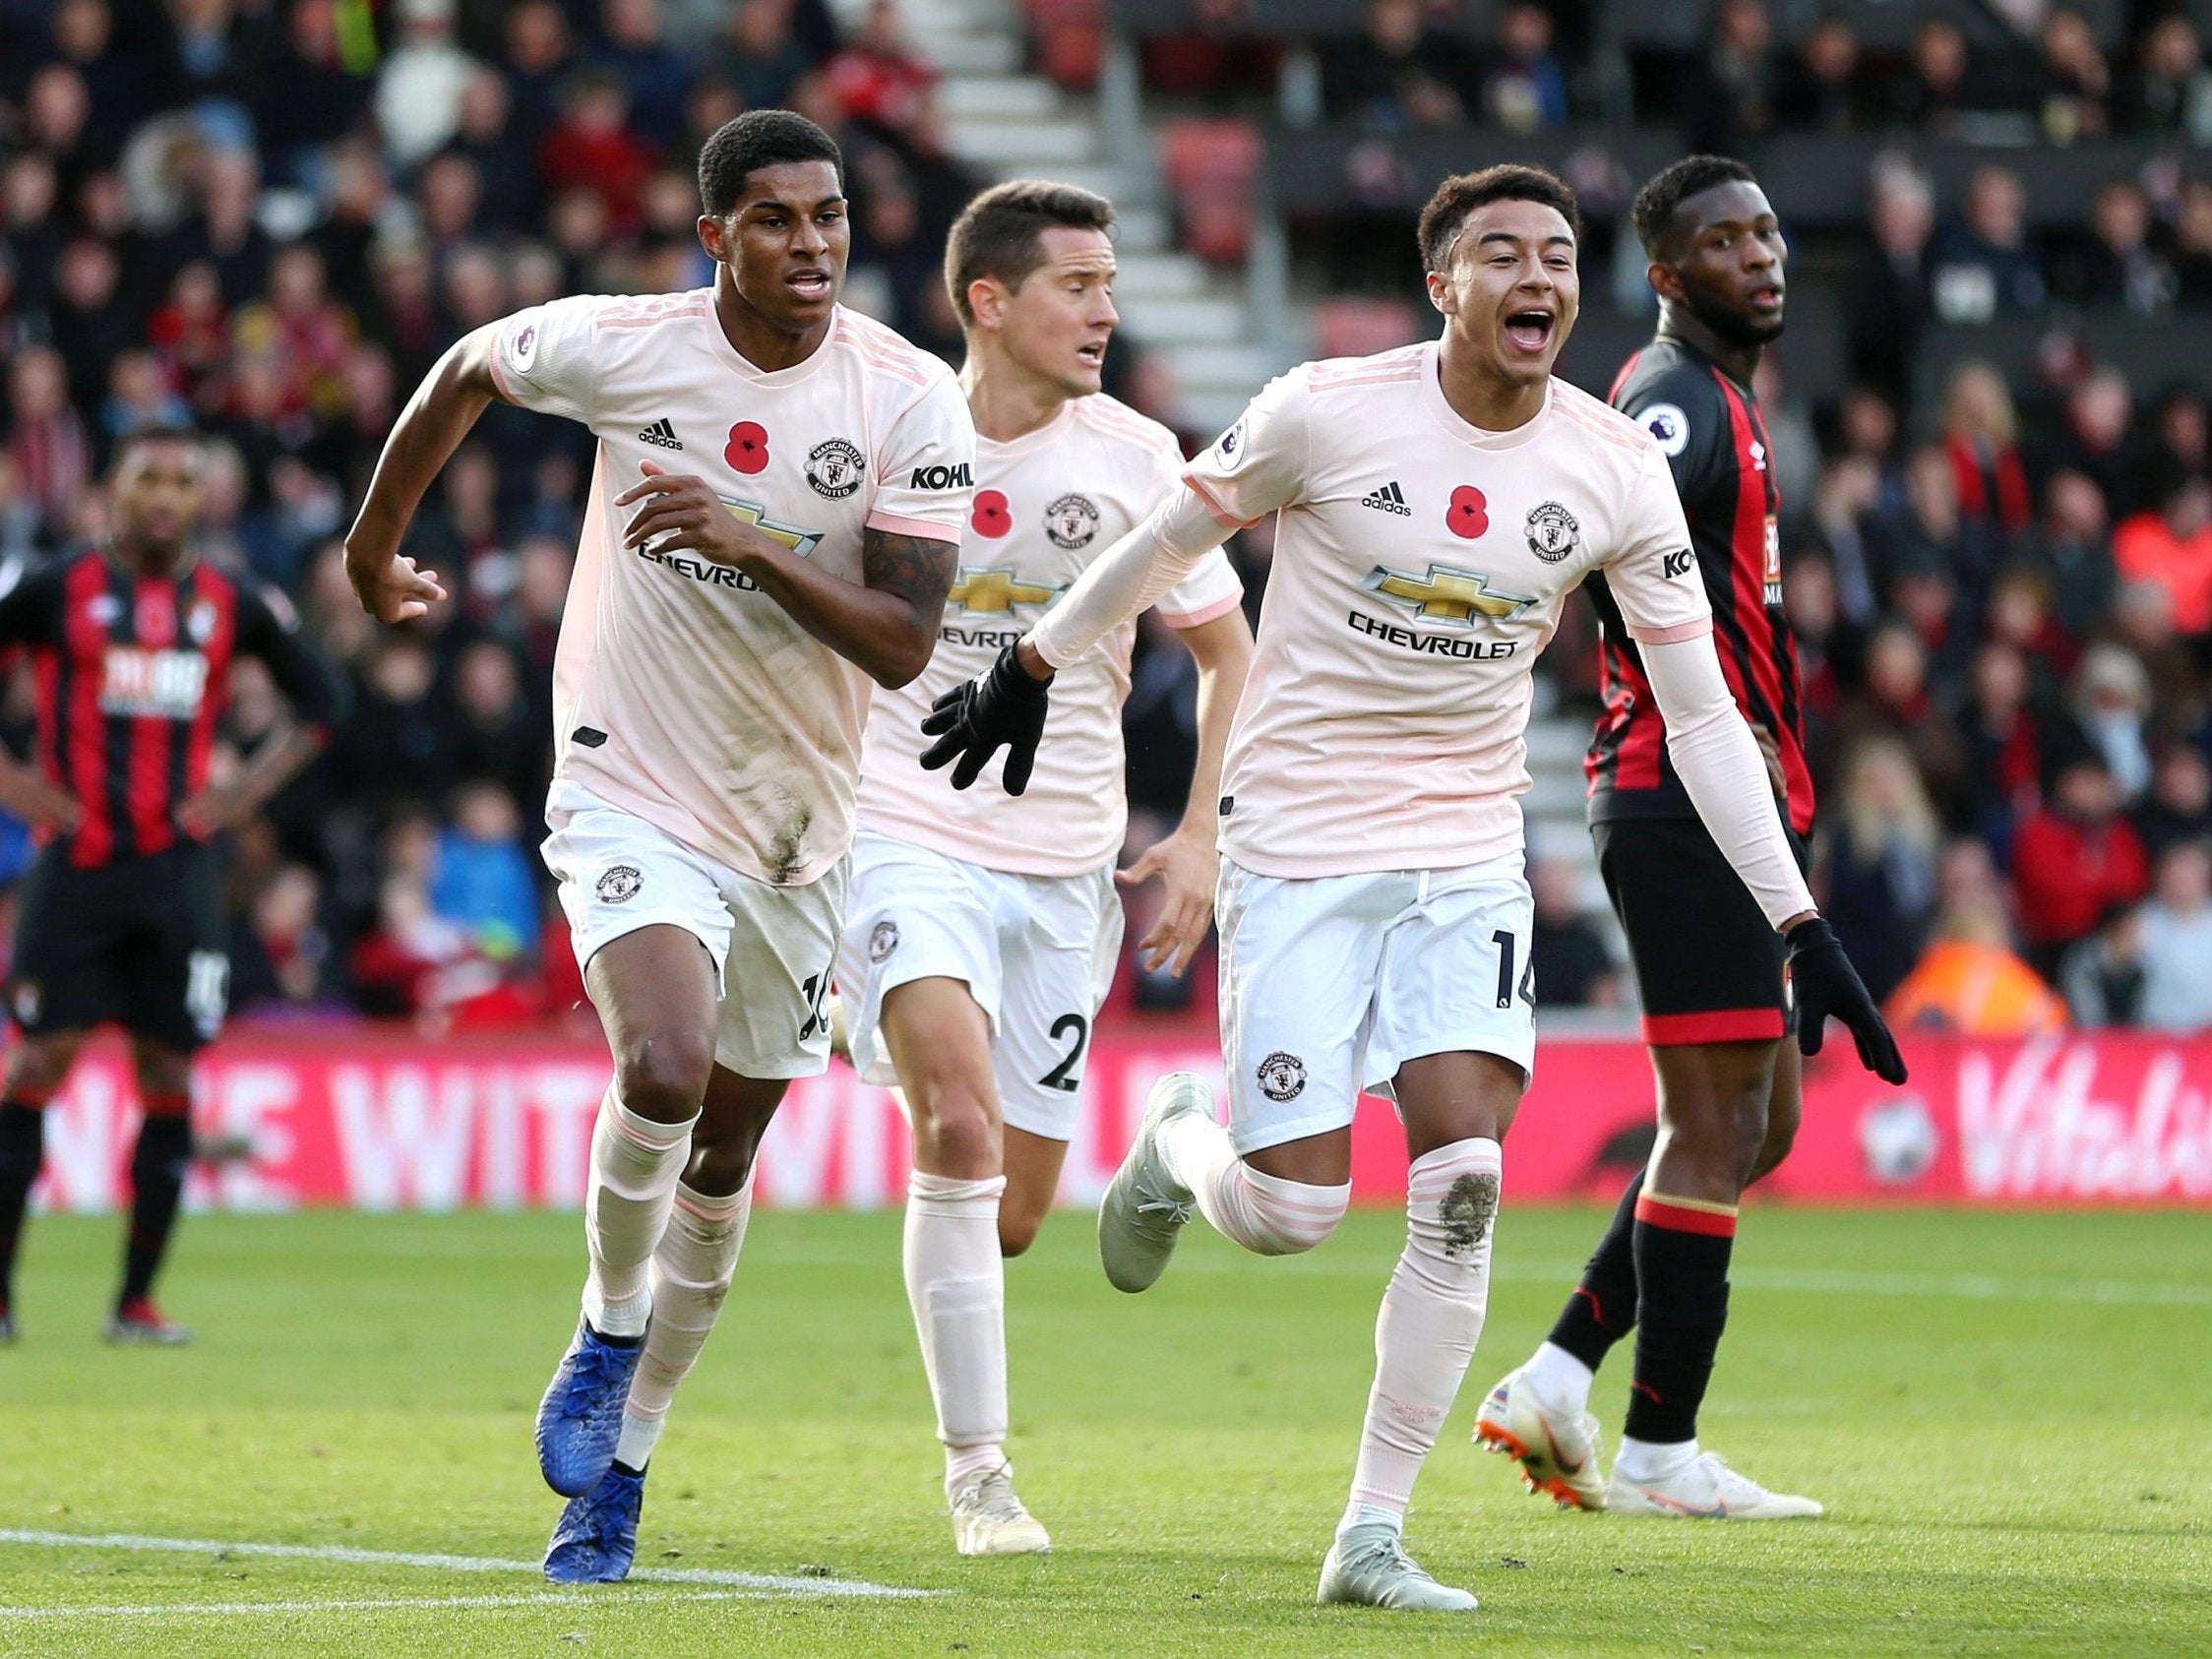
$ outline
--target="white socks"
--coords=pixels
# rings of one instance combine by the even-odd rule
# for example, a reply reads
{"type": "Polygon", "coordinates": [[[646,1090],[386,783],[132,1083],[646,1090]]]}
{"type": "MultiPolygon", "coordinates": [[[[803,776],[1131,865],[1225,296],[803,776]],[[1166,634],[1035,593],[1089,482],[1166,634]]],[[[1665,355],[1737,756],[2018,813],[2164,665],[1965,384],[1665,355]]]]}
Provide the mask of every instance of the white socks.
{"type": "Polygon", "coordinates": [[[911,1173],[904,1228],[903,1264],[906,1287],[939,1422],[938,1435],[947,1451],[947,1493],[969,1474],[1005,1463],[1003,1445],[1008,1430],[1008,1383],[1004,1326],[1005,1277],[997,1222],[1006,1178],[966,1181],[918,1171],[911,1173]]]}
{"type": "Polygon", "coordinates": [[[644,1468],[661,1433],[673,1392],[695,1364],[730,1288],[750,1214],[754,1180],[749,1172],[745,1186],[735,1195],[711,1197],[679,1186],[673,1197],[673,1213],[650,1261],[651,1322],[626,1406],[615,1457],[629,1469],[644,1468]]]}
{"type": "Polygon", "coordinates": [[[1650,1443],[1623,1437],[1614,1471],[1622,1479],[1636,1483],[1647,1483],[1665,1479],[1684,1470],[1699,1456],[1699,1446],[1696,1439],[1676,1443],[1650,1443]]]}
{"type": "Polygon", "coordinates": [[[1578,1415],[1586,1410],[1595,1373],[1581,1359],[1547,1340],[1523,1369],[1522,1374],[1539,1397],[1548,1405],[1578,1415]]]}
{"type": "Polygon", "coordinates": [[[585,1232],[590,1263],[583,1300],[584,1317],[600,1335],[633,1339],[645,1331],[652,1305],[647,1282],[647,1267],[667,1226],[678,1181],[691,1156],[691,1136],[698,1114],[681,1124],[662,1124],[640,1116],[622,1105],[611,1084],[602,1102],[592,1135],[590,1180],[585,1206],[585,1232]]]}
{"type": "Polygon", "coordinates": [[[1328,1237],[1349,1206],[1351,1184],[1327,1187],[1303,1184],[1258,1172],[1237,1157],[1226,1129],[1213,1120],[1193,1115],[1173,1118],[1160,1129],[1159,1147],[1170,1176],[1191,1192],[1199,1210],[1219,1232],[1253,1252],[1270,1257],[1310,1251],[1328,1237]]]}
{"type": "Polygon", "coordinates": [[[1363,1505],[1403,1515],[1420,1469],[1455,1398],[1480,1334],[1486,1310],[1494,1224],[1500,1194],[1503,1149],[1495,1139],[1470,1137],[1440,1148],[1415,1161],[1409,1170],[1408,1240],[1385,1291],[1377,1322],[1378,1369],[1367,1413],[1345,1524],[1377,1516],[1360,1513],[1363,1505]]]}

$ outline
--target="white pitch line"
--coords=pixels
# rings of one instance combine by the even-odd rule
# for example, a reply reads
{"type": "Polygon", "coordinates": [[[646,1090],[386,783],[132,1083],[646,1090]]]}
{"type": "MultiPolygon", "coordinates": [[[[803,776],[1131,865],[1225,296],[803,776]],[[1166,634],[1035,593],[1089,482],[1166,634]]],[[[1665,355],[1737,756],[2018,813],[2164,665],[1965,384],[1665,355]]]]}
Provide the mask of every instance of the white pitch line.
{"type": "Polygon", "coordinates": [[[700,1589],[594,1598],[590,1593],[563,1594],[409,1597],[58,1607],[0,1606],[0,1620],[51,1620],[236,1616],[400,1610],[502,1609],[549,1606],[575,1608],[606,1606],[632,1607],[642,1603],[706,1602],[772,1598],[771,1591],[700,1589]]]}
{"type": "MultiPolygon", "coordinates": [[[[85,1535],[27,1529],[0,1529],[0,1543],[59,1548],[179,1553],[321,1561],[357,1565],[408,1567],[469,1572],[542,1572],[540,1562],[415,1552],[384,1551],[338,1545],[302,1545],[189,1539],[115,1533],[85,1535]]],[[[636,1567],[626,1581],[731,1587],[799,1596],[915,1599],[936,1596],[938,1591],[877,1584],[868,1581],[754,1573],[730,1569],[636,1567]]]]}

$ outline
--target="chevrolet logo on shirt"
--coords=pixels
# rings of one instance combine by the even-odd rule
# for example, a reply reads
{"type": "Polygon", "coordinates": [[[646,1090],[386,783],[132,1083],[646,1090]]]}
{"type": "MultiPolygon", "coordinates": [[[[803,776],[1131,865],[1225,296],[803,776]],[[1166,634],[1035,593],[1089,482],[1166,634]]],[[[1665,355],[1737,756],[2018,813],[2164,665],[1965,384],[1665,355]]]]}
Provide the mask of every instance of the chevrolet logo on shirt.
{"type": "Polygon", "coordinates": [[[1048,605],[1062,592],[1060,588],[1022,583],[1016,580],[1013,570],[1004,568],[975,569],[962,567],[956,582],[948,594],[948,604],[954,604],[971,613],[1006,614],[1018,605],[1048,605]]]}
{"type": "Polygon", "coordinates": [[[1499,621],[1513,620],[1538,603],[1538,599],[1492,589],[1487,576],[1431,564],[1425,577],[1378,565],[1362,586],[1415,612],[1418,617],[1472,625],[1476,615],[1499,621]]]}
{"type": "Polygon", "coordinates": [[[721,497],[722,504],[738,522],[755,526],[801,557],[809,555],[822,539],[823,533],[773,522],[766,518],[766,510],[757,504],[721,497]]]}

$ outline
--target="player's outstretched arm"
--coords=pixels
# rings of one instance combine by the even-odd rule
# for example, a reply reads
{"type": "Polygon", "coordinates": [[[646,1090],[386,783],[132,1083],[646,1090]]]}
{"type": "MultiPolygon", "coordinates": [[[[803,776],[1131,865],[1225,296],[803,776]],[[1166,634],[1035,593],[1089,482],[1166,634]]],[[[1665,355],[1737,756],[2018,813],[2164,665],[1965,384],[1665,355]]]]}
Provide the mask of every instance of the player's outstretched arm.
{"type": "Polygon", "coordinates": [[[1252,658],[1253,635],[1240,607],[1178,634],[1198,664],[1198,746],[1185,812],[1178,828],[1115,876],[1120,886],[1135,887],[1156,875],[1163,881],[1161,912],[1137,945],[1149,972],[1164,966],[1178,978],[1186,972],[1210,928],[1219,863],[1218,842],[1221,783],[1226,746],[1252,658]]]}
{"type": "Polygon", "coordinates": [[[1809,1056],[1819,1052],[1830,1014],[1851,1028],[1863,1065],[1888,1082],[1902,1084],[1907,1073],[1893,1036],[1825,919],[1818,917],[1782,827],[1757,744],[1727,687],[1709,629],[1686,638],[1641,641],[1643,662],[1666,726],[1669,756],[1705,827],[1773,924],[1788,940],[1801,1050],[1809,1056]]]}
{"type": "Polygon", "coordinates": [[[633,549],[652,540],[656,551],[689,550],[743,572],[813,636],[891,690],[904,686],[926,669],[938,639],[946,599],[957,572],[957,542],[868,527],[862,533],[862,583],[855,584],[827,571],[727,511],[703,479],[670,472],[645,460],[643,480],[617,498],[616,507],[637,509],[625,527],[623,545],[633,549]]]}
{"type": "Polygon", "coordinates": [[[1187,484],[1177,490],[1142,523],[1123,537],[1089,567],[1037,628],[1002,652],[992,668],[938,698],[922,730],[939,741],[920,758],[923,768],[934,770],[952,765],[953,788],[967,789],[1000,747],[1009,750],[1002,780],[1010,795],[1024,792],[1045,721],[1050,678],[1131,618],[1162,598],[1237,526],[1217,517],[1187,484]]]}
{"type": "Polygon", "coordinates": [[[424,615],[429,605],[447,596],[434,572],[418,571],[399,550],[409,522],[425,491],[498,392],[491,368],[501,324],[491,324],[470,333],[449,349],[420,384],[398,418],[386,442],[359,514],[345,539],[346,571],[363,608],[383,623],[397,623],[424,615]]]}

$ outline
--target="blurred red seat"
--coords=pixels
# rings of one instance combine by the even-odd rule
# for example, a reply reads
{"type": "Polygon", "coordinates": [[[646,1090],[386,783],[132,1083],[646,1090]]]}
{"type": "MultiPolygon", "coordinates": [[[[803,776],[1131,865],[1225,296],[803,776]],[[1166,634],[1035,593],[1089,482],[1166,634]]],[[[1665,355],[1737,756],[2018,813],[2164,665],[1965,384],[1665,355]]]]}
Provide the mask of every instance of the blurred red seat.
{"type": "Polygon", "coordinates": [[[1312,317],[1316,358],[1369,356],[1405,345],[1421,338],[1419,315],[1410,303],[1392,298],[1342,297],[1325,300],[1315,306],[1312,317]]]}
{"type": "Polygon", "coordinates": [[[1212,265],[1233,266],[1243,263],[1251,242],[1254,220],[1254,201],[1263,157],[1263,140],[1258,126],[1241,120],[1192,118],[1167,123],[1162,142],[1165,168],[1188,249],[1212,265]]]}
{"type": "Polygon", "coordinates": [[[1096,86],[1103,56],[1105,33],[1104,0],[1026,0],[1037,71],[1060,86],[1072,89],[1088,89],[1096,86]]]}

